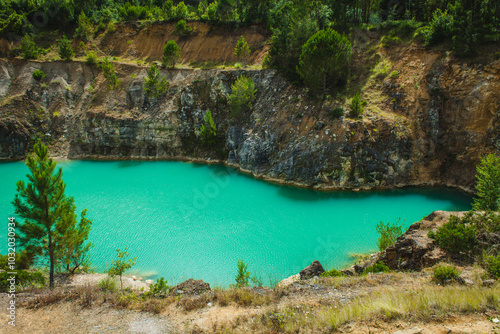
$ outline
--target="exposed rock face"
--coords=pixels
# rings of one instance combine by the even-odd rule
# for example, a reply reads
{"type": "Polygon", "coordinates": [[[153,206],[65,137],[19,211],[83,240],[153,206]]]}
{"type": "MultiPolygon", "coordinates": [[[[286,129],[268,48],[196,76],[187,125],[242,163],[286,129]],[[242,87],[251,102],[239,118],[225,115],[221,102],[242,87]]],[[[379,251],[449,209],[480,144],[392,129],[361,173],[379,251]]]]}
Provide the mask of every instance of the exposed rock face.
{"type": "Polygon", "coordinates": [[[384,262],[391,270],[420,270],[424,268],[432,266],[445,258],[446,254],[438,247],[434,243],[427,235],[430,230],[435,231],[448,221],[452,215],[462,217],[466,212],[435,211],[422,220],[411,225],[407,231],[392,245],[385,250],[373,255],[367,260],[360,264],[351,267],[346,273],[350,274],[354,273],[359,274],[367,267],[379,261],[384,262]]]}
{"type": "Polygon", "coordinates": [[[400,80],[387,78],[370,89],[381,96],[378,101],[369,101],[362,119],[331,119],[327,107],[321,107],[308,100],[304,91],[293,87],[274,70],[167,70],[161,72],[170,82],[168,91],[158,99],[147,99],[142,90],[143,77],[147,74],[146,68],[131,65],[115,64],[122,83],[122,90],[109,92],[106,80],[97,68],[81,63],[0,62],[0,97],[4,98],[0,112],[0,160],[23,159],[36,140],[43,138],[59,156],[75,159],[105,158],[142,159],[176,159],[185,157],[217,160],[247,171],[259,177],[324,189],[366,189],[389,188],[413,185],[446,185],[472,190],[474,182],[475,167],[483,153],[500,150],[500,123],[497,112],[500,108],[500,63],[470,66],[447,59],[445,63],[439,54],[430,54],[428,63],[420,64],[420,52],[409,52],[404,61],[420,66],[422,74],[419,91],[400,80]],[[229,112],[227,101],[231,91],[231,85],[242,73],[252,78],[257,88],[257,95],[251,112],[244,113],[235,120],[229,112]],[[220,137],[217,147],[209,149],[201,145],[199,134],[207,109],[212,111],[220,137]],[[42,69],[47,75],[46,84],[40,84],[31,77],[34,69],[42,69]]]}
{"type": "Polygon", "coordinates": [[[301,280],[312,278],[312,277],[320,275],[320,274],[325,272],[325,271],[320,262],[316,260],[314,260],[311,264],[302,270],[301,270],[299,274],[301,280]]]}
{"type": "Polygon", "coordinates": [[[202,280],[195,280],[191,278],[184,282],[176,286],[171,289],[171,293],[178,295],[182,294],[189,295],[198,295],[204,292],[209,291],[211,290],[210,285],[209,283],[206,283],[202,280]]]}

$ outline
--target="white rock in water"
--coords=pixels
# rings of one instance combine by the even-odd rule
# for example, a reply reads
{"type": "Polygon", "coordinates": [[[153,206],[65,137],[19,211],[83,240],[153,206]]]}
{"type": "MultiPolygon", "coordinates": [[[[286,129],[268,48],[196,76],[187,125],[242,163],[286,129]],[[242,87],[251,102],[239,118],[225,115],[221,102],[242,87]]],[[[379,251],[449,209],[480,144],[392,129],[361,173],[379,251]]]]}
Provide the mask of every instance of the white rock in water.
{"type": "Polygon", "coordinates": [[[153,280],[149,279],[144,282],[147,284],[153,284],[153,280]]]}

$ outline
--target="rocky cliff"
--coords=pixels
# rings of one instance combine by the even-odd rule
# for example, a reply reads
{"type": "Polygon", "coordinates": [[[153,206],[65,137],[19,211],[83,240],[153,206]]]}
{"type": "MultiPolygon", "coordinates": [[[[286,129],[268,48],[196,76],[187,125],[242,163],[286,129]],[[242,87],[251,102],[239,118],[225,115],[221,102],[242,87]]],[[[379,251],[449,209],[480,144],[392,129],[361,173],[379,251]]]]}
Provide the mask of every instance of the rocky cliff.
{"type": "Polygon", "coordinates": [[[347,99],[327,97],[326,101],[311,100],[304,89],[294,87],[274,70],[211,69],[207,70],[185,69],[161,70],[169,82],[168,91],[158,99],[148,99],[143,93],[142,84],[149,68],[127,62],[117,62],[115,66],[122,82],[120,90],[109,91],[107,82],[98,68],[81,62],[0,60],[0,159],[5,160],[24,159],[34,141],[41,139],[49,144],[54,156],[72,159],[198,159],[224,162],[262,178],[320,188],[359,189],[387,188],[411,185],[445,185],[469,190],[473,189],[475,168],[482,154],[500,150],[500,61],[485,60],[472,63],[457,60],[442,51],[424,50],[413,44],[400,49],[369,51],[369,44],[355,44],[352,72],[358,65],[368,70],[357,79],[367,103],[362,119],[332,118],[329,113],[336,107],[350,108],[347,99]],[[258,96],[250,112],[235,117],[229,113],[228,102],[232,83],[243,73],[255,81],[258,96]],[[218,127],[219,142],[209,149],[200,143],[199,130],[207,110],[211,110],[218,127]],[[38,82],[31,76],[35,69],[42,69],[47,75],[45,82],[38,82]],[[382,75],[375,70],[383,61],[391,65],[382,75]],[[387,74],[397,70],[398,76],[387,74]]]}

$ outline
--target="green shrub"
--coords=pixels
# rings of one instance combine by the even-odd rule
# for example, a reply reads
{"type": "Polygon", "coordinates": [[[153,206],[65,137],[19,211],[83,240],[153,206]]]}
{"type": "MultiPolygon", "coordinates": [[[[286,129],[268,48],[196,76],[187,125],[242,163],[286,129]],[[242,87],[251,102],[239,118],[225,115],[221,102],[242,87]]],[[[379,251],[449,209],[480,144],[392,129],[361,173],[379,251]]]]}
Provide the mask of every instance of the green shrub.
{"type": "Polygon", "coordinates": [[[358,94],[357,92],[356,95],[352,98],[350,106],[351,110],[350,113],[351,117],[356,118],[358,118],[363,114],[364,110],[360,96],[359,92],[358,94]]]}
{"type": "Polygon", "coordinates": [[[485,265],[486,269],[491,277],[498,279],[500,278],[500,255],[496,255],[498,256],[486,256],[485,261],[485,265]]]}
{"type": "Polygon", "coordinates": [[[189,17],[189,10],[187,6],[185,5],[183,1],[181,1],[174,7],[172,7],[172,16],[171,18],[178,20],[184,19],[189,17]]]}
{"type": "MultiPolygon", "coordinates": [[[[23,252],[16,252],[15,255],[15,267],[18,271],[19,270],[29,269],[32,265],[33,264],[35,255],[25,250],[21,251],[23,252]]],[[[0,269],[4,270],[9,271],[9,258],[8,254],[4,255],[0,255],[0,269]]]]}
{"type": "Polygon", "coordinates": [[[204,124],[201,126],[200,133],[202,140],[203,143],[207,145],[213,145],[215,142],[217,134],[217,128],[214,120],[213,119],[212,115],[210,110],[208,110],[205,115],[204,118],[204,124]]]}
{"type": "Polygon", "coordinates": [[[92,25],[90,21],[86,16],[84,11],[82,11],[79,16],[78,19],[78,27],[75,31],[74,37],[82,39],[83,41],[87,41],[88,39],[91,35],[93,30],[92,25]]]}
{"type": "Polygon", "coordinates": [[[239,118],[243,112],[247,112],[252,108],[252,104],[256,97],[255,96],[256,91],[254,82],[251,78],[241,75],[235,82],[231,87],[232,91],[228,101],[233,118],[239,118]]]}
{"type": "Polygon", "coordinates": [[[332,29],[328,29],[319,31],[309,38],[306,43],[302,46],[302,51],[299,60],[298,73],[304,82],[309,88],[311,94],[322,92],[324,98],[327,94],[327,91],[346,78],[346,65],[350,59],[352,46],[348,38],[332,29]]]}
{"type": "Polygon", "coordinates": [[[148,98],[157,98],[161,96],[167,89],[169,83],[165,77],[161,77],[161,73],[159,68],[154,64],[150,68],[148,72],[148,76],[144,78],[143,90],[148,98]]]}
{"type": "Polygon", "coordinates": [[[386,48],[395,46],[401,44],[402,42],[400,38],[396,36],[384,36],[381,40],[382,45],[386,48]]]}
{"type": "Polygon", "coordinates": [[[108,85],[110,90],[115,90],[120,88],[121,84],[121,80],[119,80],[117,76],[115,70],[114,65],[113,63],[109,61],[107,57],[105,57],[103,61],[99,64],[99,67],[103,70],[103,74],[105,78],[109,80],[108,85]]]}
{"type": "Polygon", "coordinates": [[[488,154],[487,156],[483,157],[476,170],[476,177],[477,181],[476,184],[477,196],[474,200],[473,206],[474,210],[495,211],[499,211],[500,197],[500,158],[495,154],[488,154]]]}
{"type": "Polygon", "coordinates": [[[237,273],[235,277],[236,285],[236,287],[245,287],[249,286],[250,274],[248,270],[248,264],[246,263],[242,260],[238,260],[237,265],[237,273]]]}
{"type": "Polygon", "coordinates": [[[325,272],[319,275],[321,277],[339,277],[343,276],[343,273],[335,269],[331,269],[331,270],[325,272]]]}
{"type": "Polygon", "coordinates": [[[365,275],[369,273],[379,273],[383,272],[385,273],[390,272],[390,269],[384,262],[380,261],[370,266],[366,267],[363,272],[363,275],[365,275]]]}
{"type": "Polygon", "coordinates": [[[108,276],[107,276],[100,281],[99,280],[98,286],[100,290],[105,291],[109,291],[113,292],[117,290],[117,282],[112,277],[108,276]]]}
{"type": "Polygon", "coordinates": [[[340,117],[344,116],[344,108],[338,107],[334,109],[329,111],[329,113],[330,117],[334,119],[338,118],[342,118],[340,117]]]}
{"type": "Polygon", "coordinates": [[[112,21],[111,20],[108,24],[107,28],[107,32],[110,33],[114,33],[116,30],[116,24],[112,21]]]}
{"type": "Polygon", "coordinates": [[[235,48],[234,54],[238,60],[245,63],[247,60],[250,54],[250,49],[248,44],[242,34],[239,39],[235,48]]]}
{"type": "Polygon", "coordinates": [[[185,20],[181,20],[177,22],[174,34],[176,34],[183,37],[189,36],[193,31],[193,28],[189,27],[186,22],[185,20]]]}
{"type": "Polygon", "coordinates": [[[65,37],[64,33],[58,43],[59,47],[59,55],[62,59],[67,61],[71,61],[74,56],[74,52],[71,46],[71,42],[65,37]]]}
{"type": "Polygon", "coordinates": [[[98,56],[92,51],[91,51],[87,53],[86,58],[86,63],[89,65],[97,65],[98,63],[98,56]]]}
{"type": "Polygon", "coordinates": [[[436,267],[433,271],[434,277],[438,282],[442,283],[446,280],[450,279],[454,279],[458,277],[460,273],[454,266],[442,265],[436,267]]]}
{"type": "Polygon", "coordinates": [[[22,39],[21,41],[20,48],[20,54],[23,59],[37,59],[41,53],[41,49],[37,47],[34,41],[29,35],[25,35],[22,39]]]}
{"type": "Polygon", "coordinates": [[[175,41],[173,40],[169,40],[164,47],[163,54],[162,62],[164,66],[171,67],[175,67],[176,62],[179,60],[181,51],[179,47],[175,41]]]}
{"type": "Polygon", "coordinates": [[[16,271],[12,271],[16,273],[12,276],[8,271],[0,272],[0,292],[8,292],[10,289],[12,281],[8,280],[15,276],[15,288],[17,292],[21,288],[28,288],[34,286],[43,286],[45,283],[45,279],[42,273],[36,271],[32,272],[23,270],[18,270],[16,271]]]}
{"type": "Polygon", "coordinates": [[[426,44],[430,45],[437,44],[451,38],[453,31],[453,25],[454,23],[453,16],[449,14],[446,10],[443,13],[438,7],[433,15],[433,19],[430,23],[429,28],[425,33],[426,44]]]}
{"type": "Polygon", "coordinates": [[[382,220],[381,222],[377,224],[376,229],[379,234],[379,237],[377,243],[379,250],[384,250],[391,245],[394,244],[398,237],[403,234],[403,224],[397,224],[400,222],[400,218],[397,218],[396,223],[391,224],[389,223],[385,224],[382,220]]]}
{"type": "Polygon", "coordinates": [[[399,75],[399,71],[395,70],[390,73],[390,78],[397,78],[399,75]]]}
{"type": "Polygon", "coordinates": [[[151,284],[149,293],[147,295],[155,296],[167,294],[170,290],[170,288],[167,283],[169,282],[163,278],[165,277],[161,277],[161,278],[156,280],[156,283],[151,284]]]}
{"type": "Polygon", "coordinates": [[[32,74],[33,78],[38,81],[40,81],[44,80],[46,76],[44,72],[41,70],[35,70],[32,74]]]}
{"type": "Polygon", "coordinates": [[[476,248],[476,227],[471,219],[461,219],[455,216],[451,216],[449,221],[441,227],[437,229],[436,233],[431,231],[427,234],[431,239],[435,240],[438,245],[449,254],[468,255],[476,248]]]}
{"type": "Polygon", "coordinates": [[[125,3],[125,5],[120,8],[118,12],[119,16],[125,21],[135,21],[142,20],[146,18],[148,14],[148,9],[147,7],[137,6],[132,5],[129,3],[125,3]]]}
{"type": "Polygon", "coordinates": [[[106,29],[107,27],[105,22],[101,21],[98,25],[97,30],[97,32],[102,32],[106,31],[106,29]]]}

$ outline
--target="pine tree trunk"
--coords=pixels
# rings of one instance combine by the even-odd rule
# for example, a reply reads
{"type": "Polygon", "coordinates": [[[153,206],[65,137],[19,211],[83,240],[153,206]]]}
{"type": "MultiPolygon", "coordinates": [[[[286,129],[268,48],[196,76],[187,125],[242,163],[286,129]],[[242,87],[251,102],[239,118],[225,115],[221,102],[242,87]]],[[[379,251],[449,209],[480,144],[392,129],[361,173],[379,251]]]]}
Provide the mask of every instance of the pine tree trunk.
{"type": "Polygon", "coordinates": [[[49,259],[50,263],[49,280],[49,285],[52,290],[54,287],[54,253],[52,241],[52,236],[50,232],[49,231],[48,237],[48,241],[49,259]]]}
{"type": "Polygon", "coordinates": [[[323,75],[323,99],[325,98],[326,94],[326,70],[324,70],[323,75]]]}

